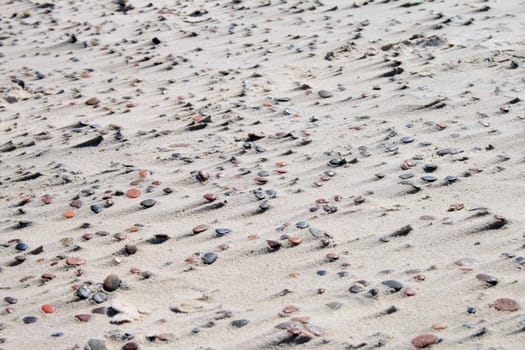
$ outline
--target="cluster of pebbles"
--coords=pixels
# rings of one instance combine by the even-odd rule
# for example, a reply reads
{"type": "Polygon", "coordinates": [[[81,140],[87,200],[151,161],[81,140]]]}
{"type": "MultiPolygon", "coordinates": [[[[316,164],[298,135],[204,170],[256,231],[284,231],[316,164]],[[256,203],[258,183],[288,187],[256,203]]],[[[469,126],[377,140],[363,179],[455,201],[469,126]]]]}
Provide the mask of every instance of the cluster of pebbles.
{"type": "Polygon", "coordinates": [[[512,41],[497,28],[519,32],[519,1],[467,3],[411,1],[210,1],[99,2],[89,0],[78,4],[13,2],[4,5],[0,22],[0,95],[0,196],[2,218],[0,228],[0,348],[85,349],[90,350],[156,348],[212,349],[300,347],[346,349],[397,348],[483,348],[481,344],[509,349],[520,348],[525,336],[523,269],[525,265],[525,234],[521,210],[525,205],[523,134],[525,130],[525,107],[521,98],[525,63],[523,43],[512,41]]]}

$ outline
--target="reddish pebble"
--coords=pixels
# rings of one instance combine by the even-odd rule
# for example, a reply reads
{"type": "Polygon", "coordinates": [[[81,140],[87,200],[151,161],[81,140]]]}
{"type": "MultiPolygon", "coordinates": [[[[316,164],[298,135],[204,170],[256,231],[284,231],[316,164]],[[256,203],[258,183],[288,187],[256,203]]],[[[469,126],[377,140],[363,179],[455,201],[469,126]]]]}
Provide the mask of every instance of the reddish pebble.
{"type": "Polygon", "coordinates": [[[141,192],[139,189],[135,188],[130,188],[126,193],[127,197],[130,198],[136,198],[140,196],[141,192]]]}
{"type": "Polygon", "coordinates": [[[417,276],[416,274],[413,278],[415,279],[413,280],[419,281],[423,281],[427,278],[423,275],[419,274],[417,276]]]}
{"type": "Polygon", "coordinates": [[[415,296],[416,294],[417,293],[413,290],[411,289],[407,289],[403,291],[403,293],[404,295],[409,297],[411,296],[415,296]]]}
{"type": "Polygon", "coordinates": [[[501,311],[512,311],[510,312],[516,311],[520,308],[519,307],[518,303],[514,300],[509,298],[499,298],[501,299],[497,299],[493,305],[496,310],[501,311]]]}
{"type": "Polygon", "coordinates": [[[139,172],[139,176],[142,178],[149,178],[151,174],[149,171],[150,170],[142,170],[139,172]]]}
{"type": "Polygon", "coordinates": [[[298,237],[290,237],[288,240],[291,244],[295,246],[301,244],[302,242],[302,238],[298,237]]]}
{"type": "Polygon", "coordinates": [[[44,304],[43,306],[42,304],[41,310],[45,313],[53,313],[57,310],[56,309],[53,305],[48,304],[44,304]]]}
{"type": "Polygon", "coordinates": [[[51,273],[45,273],[41,275],[41,279],[46,280],[51,280],[57,277],[55,276],[57,275],[55,275],[51,273]]]}
{"type": "Polygon", "coordinates": [[[291,328],[287,330],[287,332],[294,336],[297,336],[301,334],[302,332],[302,330],[298,328],[291,328]]]}
{"type": "Polygon", "coordinates": [[[75,318],[82,322],[88,322],[91,318],[92,316],[88,314],[77,314],[79,315],[75,315],[75,318]]]}
{"type": "Polygon", "coordinates": [[[216,200],[217,198],[218,197],[214,194],[212,193],[208,193],[203,196],[206,200],[211,202],[212,201],[216,200]]]}
{"type": "Polygon", "coordinates": [[[81,258],[77,257],[66,258],[66,264],[69,265],[73,266],[85,264],[85,260],[81,258]]]}
{"type": "Polygon", "coordinates": [[[135,350],[139,349],[139,347],[137,343],[133,342],[128,342],[121,348],[124,350],[135,350]]]}
{"type": "Polygon", "coordinates": [[[75,212],[71,210],[68,210],[64,212],[63,215],[65,218],[70,219],[68,218],[73,218],[75,216],[75,212]]]}
{"type": "Polygon", "coordinates": [[[86,100],[85,104],[88,105],[95,105],[99,104],[100,100],[98,98],[94,97],[92,98],[91,98],[87,100],[86,100]]]}
{"type": "Polygon", "coordinates": [[[296,312],[300,309],[296,306],[290,305],[291,306],[286,306],[282,311],[287,314],[296,312]]]}
{"type": "Polygon", "coordinates": [[[82,235],[82,239],[87,240],[89,240],[93,238],[94,236],[94,234],[90,233],[86,233],[82,235]]]}
{"type": "Polygon", "coordinates": [[[419,348],[424,348],[431,345],[435,344],[438,340],[438,339],[435,335],[431,334],[423,334],[413,338],[411,342],[414,347],[419,348]]]}

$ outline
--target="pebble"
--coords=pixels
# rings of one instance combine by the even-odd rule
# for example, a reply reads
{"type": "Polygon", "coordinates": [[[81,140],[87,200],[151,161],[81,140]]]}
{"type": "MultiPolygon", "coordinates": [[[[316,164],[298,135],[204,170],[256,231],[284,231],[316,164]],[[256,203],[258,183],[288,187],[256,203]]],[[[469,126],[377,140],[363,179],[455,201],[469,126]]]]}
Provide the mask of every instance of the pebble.
{"type": "Polygon", "coordinates": [[[233,231],[229,228],[217,228],[215,229],[216,235],[216,237],[221,237],[228,234],[232,232],[233,231]]]}
{"type": "Polygon", "coordinates": [[[194,234],[198,234],[203,232],[207,230],[209,227],[210,226],[203,224],[202,224],[195,226],[192,230],[192,231],[194,234]]]}
{"type": "Polygon", "coordinates": [[[216,200],[217,198],[218,197],[214,194],[212,193],[208,193],[203,196],[207,201],[211,202],[216,200]]]}
{"type": "Polygon", "coordinates": [[[518,303],[514,300],[509,298],[500,298],[495,301],[493,305],[494,308],[499,311],[509,311],[511,312],[516,311],[520,308],[519,307],[518,303]]]}
{"type": "Polygon", "coordinates": [[[126,196],[129,198],[136,198],[140,196],[141,192],[139,189],[135,188],[131,188],[126,192],[126,196]]]}
{"type": "Polygon", "coordinates": [[[95,204],[90,206],[90,210],[94,213],[97,214],[101,212],[102,212],[102,207],[99,205],[95,204]]]}
{"type": "Polygon", "coordinates": [[[216,253],[212,252],[208,252],[203,255],[201,259],[204,264],[212,264],[217,260],[218,256],[216,253]]]}
{"type": "Polygon", "coordinates": [[[320,90],[318,93],[318,95],[322,98],[329,98],[333,96],[334,95],[330,92],[326,90],[320,90]]]}
{"type": "Polygon", "coordinates": [[[95,303],[99,304],[104,302],[108,300],[108,295],[104,293],[98,292],[97,292],[92,295],[91,300],[95,303]]]}
{"type": "Polygon", "coordinates": [[[124,248],[125,253],[129,255],[133,255],[136,254],[137,250],[137,246],[133,244],[126,244],[124,248]]]}
{"type": "Polygon", "coordinates": [[[80,321],[83,322],[88,322],[90,320],[92,316],[88,314],[77,314],[76,316],[75,314],[75,318],[80,321]]]}
{"type": "Polygon", "coordinates": [[[296,246],[302,243],[302,238],[298,237],[289,237],[288,239],[289,243],[290,243],[294,246],[296,246]]]}
{"type": "Polygon", "coordinates": [[[47,304],[45,304],[41,306],[41,310],[45,313],[49,313],[47,314],[53,313],[57,310],[56,309],[53,305],[47,304]]]}
{"type": "Polygon", "coordinates": [[[109,292],[112,292],[116,290],[120,287],[121,283],[120,279],[117,275],[113,274],[109,274],[105,279],[103,283],[103,289],[109,292]]]}
{"type": "Polygon", "coordinates": [[[77,266],[85,264],[85,260],[79,257],[71,257],[66,259],[66,264],[69,265],[73,266],[77,266]]]}
{"type": "Polygon", "coordinates": [[[235,320],[231,322],[232,327],[241,328],[249,324],[249,320],[245,319],[238,319],[240,320],[235,320]]]}
{"type": "Polygon", "coordinates": [[[427,175],[429,176],[422,176],[421,179],[422,180],[425,182],[434,182],[438,179],[434,176],[427,175]]]}
{"type": "Polygon", "coordinates": [[[147,199],[142,201],[141,201],[140,205],[144,208],[147,209],[153,207],[156,203],[157,202],[153,199],[147,199]]]}
{"type": "Polygon", "coordinates": [[[23,322],[26,324],[30,324],[38,322],[38,317],[34,316],[27,316],[23,318],[23,322]]]}
{"type": "Polygon", "coordinates": [[[403,284],[401,282],[394,280],[386,280],[381,283],[389,288],[394,291],[392,292],[397,292],[403,288],[403,284]]]}
{"type": "Polygon", "coordinates": [[[491,286],[495,286],[499,282],[497,278],[488,274],[480,273],[481,274],[477,274],[476,277],[477,279],[486,283],[491,286]]]}
{"type": "Polygon", "coordinates": [[[98,98],[94,97],[91,98],[85,101],[85,104],[88,105],[92,106],[93,105],[97,105],[101,102],[100,101],[98,98]]]}
{"type": "Polygon", "coordinates": [[[419,348],[425,348],[438,342],[438,338],[434,335],[430,334],[423,334],[413,338],[411,342],[414,347],[419,348]]]}
{"type": "Polygon", "coordinates": [[[28,249],[28,245],[27,244],[23,242],[19,242],[15,247],[16,250],[20,251],[24,251],[28,249]]]}
{"type": "Polygon", "coordinates": [[[133,342],[129,342],[125,344],[124,344],[122,348],[122,350],[137,350],[139,349],[139,345],[137,343],[133,342]]]}

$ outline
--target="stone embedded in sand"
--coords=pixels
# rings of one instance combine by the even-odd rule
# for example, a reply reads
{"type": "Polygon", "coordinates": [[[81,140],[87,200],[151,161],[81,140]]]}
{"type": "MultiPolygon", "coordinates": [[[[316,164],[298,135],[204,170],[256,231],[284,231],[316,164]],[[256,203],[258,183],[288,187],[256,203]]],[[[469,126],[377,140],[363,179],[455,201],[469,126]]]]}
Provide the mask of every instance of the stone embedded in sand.
{"type": "Polygon", "coordinates": [[[320,90],[318,93],[318,95],[322,98],[329,98],[333,96],[333,95],[330,91],[324,90],[320,90]]]}
{"type": "Polygon", "coordinates": [[[194,234],[198,234],[203,232],[207,230],[209,227],[209,226],[205,224],[201,224],[196,226],[192,229],[192,231],[194,234]]]}
{"type": "Polygon", "coordinates": [[[299,309],[299,307],[292,305],[290,305],[283,308],[282,312],[286,314],[290,314],[298,311],[299,309]]]}
{"type": "Polygon", "coordinates": [[[208,193],[203,196],[206,200],[211,202],[212,201],[216,200],[217,198],[218,197],[214,194],[212,193],[208,193]]]}
{"type": "Polygon", "coordinates": [[[100,101],[98,98],[94,97],[91,98],[85,101],[85,104],[88,105],[92,106],[93,105],[97,105],[101,102],[100,101]]]}
{"type": "Polygon", "coordinates": [[[49,195],[45,195],[47,196],[42,197],[41,201],[42,203],[48,205],[46,204],[51,204],[53,200],[53,197],[49,195]]]}
{"type": "Polygon", "coordinates": [[[34,316],[27,316],[23,318],[23,322],[26,324],[30,324],[35,323],[38,321],[38,317],[34,316]]]}
{"type": "Polygon", "coordinates": [[[149,178],[151,174],[149,170],[142,170],[140,171],[139,172],[139,177],[142,178],[149,178]]]}
{"type": "Polygon", "coordinates": [[[75,212],[71,210],[68,210],[63,213],[63,217],[67,218],[68,219],[73,218],[75,216],[75,212]]]}
{"type": "Polygon", "coordinates": [[[77,314],[79,315],[75,315],[75,318],[80,321],[83,322],[88,322],[91,318],[92,316],[88,314],[77,314]]]}
{"type": "Polygon", "coordinates": [[[124,248],[125,253],[129,255],[133,255],[136,254],[137,250],[137,246],[133,244],[126,244],[124,248]]]}
{"type": "Polygon", "coordinates": [[[423,334],[413,338],[411,342],[414,347],[419,348],[424,348],[437,343],[438,339],[435,335],[431,334],[423,334]]]}
{"type": "Polygon", "coordinates": [[[302,238],[300,237],[291,237],[289,238],[288,239],[289,243],[290,243],[294,246],[296,246],[302,243],[302,238]]]}
{"type": "Polygon", "coordinates": [[[135,188],[130,188],[126,193],[127,197],[130,198],[136,198],[140,196],[141,192],[139,189],[135,188]]]}
{"type": "Polygon", "coordinates": [[[493,305],[494,308],[499,311],[509,311],[511,312],[516,311],[520,308],[519,307],[518,303],[514,300],[509,298],[500,298],[495,301],[493,305]]]}
{"type": "Polygon", "coordinates": [[[45,313],[53,313],[57,310],[56,309],[53,305],[47,304],[45,304],[41,306],[41,310],[45,313]]]}
{"type": "Polygon", "coordinates": [[[107,291],[112,292],[116,290],[120,287],[121,283],[121,282],[120,278],[116,275],[115,274],[111,274],[106,277],[103,283],[103,289],[107,291]]]}
{"type": "Polygon", "coordinates": [[[232,327],[241,328],[249,324],[249,320],[245,319],[238,319],[240,320],[235,320],[231,322],[232,327]]]}
{"type": "Polygon", "coordinates": [[[403,288],[403,286],[401,282],[394,280],[386,280],[381,283],[384,285],[385,285],[395,292],[397,292],[403,288]]]}
{"type": "Polygon", "coordinates": [[[218,257],[219,256],[215,253],[213,252],[209,252],[205,254],[204,254],[201,259],[204,264],[211,264],[215,262],[218,257]]]}
{"type": "Polygon", "coordinates": [[[139,349],[139,345],[137,343],[133,342],[129,342],[125,344],[124,344],[122,348],[122,350],[135,350],[139,349]]]}
{"type": "Polygon", "coordinates": [[[153,207],[156,203],[157,202],[153,199],[147,199],[142,201],[141,201],[140,205],[144,208],[147,209],[153,207]]]}
{"type": "Polygon", "coordinates": [[[69,205],[72,207],[77,208],[77,209],[81,208],[81,207],[83,203],[81,200],[77,199],[76,200],[72,200],[69,205]]]}
{"type": "Polygon", "coordinates": [[[66,259],[66,264],[72,266],[76,266],[85,264],[85,260],[79,257],[71,257],[66,259]]]}
{"type": "Polygon", "coordinates": [[[491,286],[498,284],[499,280],[495,277],[487,274],[481,273],[477,275],[476,276],[477,279],[486,283],[491,286]]]}
{"type": "Polygon", "coordinates": [[[217,228],[216,230],[215,228],[216,236],[217,237],[221,237],[232,232],[233,231],[229,228],[217,228]]]}

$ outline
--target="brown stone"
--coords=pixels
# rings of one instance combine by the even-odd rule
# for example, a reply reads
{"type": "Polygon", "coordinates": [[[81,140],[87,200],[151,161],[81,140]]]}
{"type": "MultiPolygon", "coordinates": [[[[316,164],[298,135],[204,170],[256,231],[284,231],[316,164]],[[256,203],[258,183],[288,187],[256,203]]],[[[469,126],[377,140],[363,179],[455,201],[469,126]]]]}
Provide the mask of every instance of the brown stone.
{"type": "Polygon", "coordinates": [[[71,210],[68,210],[63,213],[63,216],[68,219],[73,218],[75,216],[75,212],[71,210]]]}
{"type": "Polygon", "coordinates": [[[289,243],[290,243],[295,246],[301,244],[302,242],[302,238],[298,237],[291,237],[288,239],[289,243]]]}
{"type": "Polygon", "coordinates": [[[98,98],[94,97],[91,98],[85,101],[85,104],[88,105],[97,105],[101,102],[100,101],[98,98]]]}
{"type": "Polygon", "coordinates": [[[115,291],[116,290],[120,287],[121,283],[120,279],[117,275],[113,274],[112,274],[107,276],[103,283],[104,290],[111,292],[115,291]]]}
{"type": "Polygon", "coordinates": [[[85,260],[81,258],[77,257],[71,257],[66,259],[66,264],[68,265],[75,266],[85,264],[85,260]]]}
{"type": "Polygon", "coordinates": [[[298,307],[293,305],[289,305],[289,306],[284,307],[282,311],[287,314],[293,313],[298,311],[299,309],[298,307]]]}
{"type": "Polygon", "coordinates": [[[206,200],[211,202],[212,201],[216,200],[217,198],[218,197],[214,194],[212,193],[208,193],[203,196],[206,200]]]}
{"type": "Polygon", "coordinates": [[[518,303],[514,300],[509,298],[499,298],[501,299],[497,299],[493,305],[496,310],[501,311],[509,311],[511,312],[516,311],[520,308],[519,307],[518,303]]]}
{"type": "Polygon", "coordinates": [[[79,315],[75,315],[75,318],[82,322],[88,322],[91,318],[92,316],[88,314],[77,314],[79,315]]]}
{"type": "Polygon", "coordinates": [[[209,226],[205,224],[201,224],[196,226],[192,229],[192,231],[194,234],[198,234],[203,232],[207,230],[209,227],[209,226]]]}
{"type": "Polygon", "coordinates": [[[127,197],[130,198],[136,198],[140,196],[141,192],[139,189],[135,188],[130,188],[126,193],[127,197]]]}
{"type": "Polygon", "coordinates": [[[431,334],[423,334],[413,338],[411,342],[414,347],[419,348],[424,348],[433,344],[437,343],[438,339],[435,335],[431,334]]]}
{"type": "Polygon", "coordinates": [[[56,309],[53,305],[48,304],[44,304],[43,306],[42,304],[41,310],[45,313],[53,313],[57,310],[56,309]]]}

